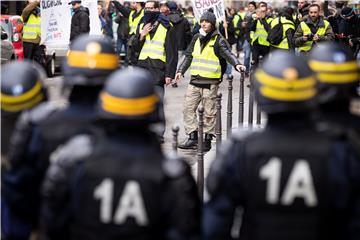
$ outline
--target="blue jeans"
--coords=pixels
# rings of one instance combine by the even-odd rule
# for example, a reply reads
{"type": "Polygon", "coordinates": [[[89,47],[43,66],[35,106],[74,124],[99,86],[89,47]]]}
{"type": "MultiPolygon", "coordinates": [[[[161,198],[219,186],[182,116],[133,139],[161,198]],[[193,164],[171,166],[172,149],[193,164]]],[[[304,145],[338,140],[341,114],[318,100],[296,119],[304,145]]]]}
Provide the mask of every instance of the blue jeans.
{"type": "Polygon", "coordinates": [[[119,38],[117,40],[117,48],[116,46],[117,54],[120,55],[121,53],[125,54],[125,64],[127,65],[128,60],[127,57],[127,39],[123,39],[119,38]],[[124,51],[121,50],[124,48],[124,51]]]}
{"type": "Polygon", "coordinates": [[[243,45],[244,57],[244,64],[246,68],[246,71],[249,72],[250,68],[250,63],[251,51],[251,47],[248,41],[246,40],[245,40],[243,45]]]}

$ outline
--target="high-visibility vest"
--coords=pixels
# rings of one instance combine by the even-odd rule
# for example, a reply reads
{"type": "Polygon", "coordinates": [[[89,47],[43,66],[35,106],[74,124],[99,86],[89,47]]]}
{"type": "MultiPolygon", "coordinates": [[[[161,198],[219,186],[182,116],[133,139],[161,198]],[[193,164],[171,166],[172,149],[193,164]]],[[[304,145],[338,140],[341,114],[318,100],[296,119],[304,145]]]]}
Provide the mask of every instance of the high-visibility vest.
{"type": "Polygon", "coordinates": [[[27,22],[24,24],[23,31],[23,38],[24,40],[28,39],[31,40],[35,39],[39,36],[40,38],[41,34],[41,17],[39,16],[34,15],[36,14],[31,13],[29,17],[27,22]]]}
{"type": "Polygon", "coordinates": [[[219,58],[215,55],[214,46],[216,41],[219,35],[217,35],[211,39],[201,51],[200,39],[199,38],[196,40],[192,54],[193,59],[190,68],[190,74],[194,76],[198,75],[202,77],[207,78],[217,79],[221,78],[221,67],[219,58]]]}
{"type": "MultiPolygon", "coordinates": [[[[258,38],[258,43],[261,45],[265,46],[269,46],[270,44],[267,40],[268,33],[267,32],[265,29],[264,25],[258,19],[256,26],[256,30],[254,33],[253,30],[250,34],[251,40],[251,44],[253,44],[258,38]]],[[[266,19],[266,22],[270,24],[273,19],[271,18],[266,19]]]]}
{"type": "MultiPolygon", "coordinates": [[[[148,58],[161,60],[162,62],[166,62],[166,58],[165,45],[166,35],[168,30],[161,24],[159,24],[154,35],[152,39],[151,40],[150,34],[147,34],[145,40],[139,56],[139,60],[144,60],[148,58]]],[[[143,25],[142,23],[139,28],[142,29],[143,25]]]]}
{"type": "Polygon", "coordinates": [[[188,15],[186,16],[185,16],[188,21],[190,25],[190,29],[193,30],[193,29],[196,24],[196,18],[193,16],[188,15]]]}
{"type": "MultiPolygon", "coordinates": [[[[281,49],[289,49],[289,46],[288,41],[286,35],[286,31],[291,28],[291,29],[295,30],[295,24],[291,21],[285,18],[286,17],[281,17],[281,23],[283,26],[283,40],[279,43],[281,44],[275,45],[271,45],[274,47],[281,49]]],[[[275,18],[271,23],[271,28],[274,28],[279,22],[279,18],[275,18]]]]}
{"type": "Polygon", "coordinates": [[[241,16],[239,14],[235,14],[233,20],[232,20],[234,28],[236,29],[235,32],[235,33],[238,37],[240,34],[240,29],[237,28],[237,26],[240,20],[241,20],[241,16]]]}
{"type": "Polygon", "coordinates": [[[140,21],[144,15],[144,11],[145,10],[141,9],[140,14],[134,18],[133,19],[133,15],[137,12],[134,10],[132,10],[129,15],[129,35],[132,35],[136,33],[137,27],[140,21]]]}
{"type": "MultiPolygon", "coordinates": [[[[300,47],[299,48],[300,51],[307,52],[311,50],[312,49],[313,41],[314,40],[311,40],[307,41],[300,47]]],[[[325,36],[326,30],[329,26],[329,22],[325,20],[322,21],[324,21],[324,25],[323,27],[319,27],[316,33],[319,36],[325,36]]],[[[301,22],[300,24],[301,30],[302,28],[303,34],[304,36],[312,33],[311,30],[305,22],[301,22]]]]}

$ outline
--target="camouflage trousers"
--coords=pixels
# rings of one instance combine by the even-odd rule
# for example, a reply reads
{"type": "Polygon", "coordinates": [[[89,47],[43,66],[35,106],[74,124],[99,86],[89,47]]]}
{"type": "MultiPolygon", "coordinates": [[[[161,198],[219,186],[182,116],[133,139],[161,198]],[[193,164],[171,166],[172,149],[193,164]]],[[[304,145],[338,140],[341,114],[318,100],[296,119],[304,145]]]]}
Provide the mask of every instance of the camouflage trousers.
{"type": "Polygon", "coordinates": [[[197,113],[197,109],[201,102],[204,107],[204,133],[215,134],[216,114],[216,98],[218,90],[218,85],[211,85],[210,89],[204,88],[200,88],[193,85],[189,84],[186,93],[183,113],[184,119],[184,125],[186,134],[189,134],[194,131],[198,129],[197,113]]]}

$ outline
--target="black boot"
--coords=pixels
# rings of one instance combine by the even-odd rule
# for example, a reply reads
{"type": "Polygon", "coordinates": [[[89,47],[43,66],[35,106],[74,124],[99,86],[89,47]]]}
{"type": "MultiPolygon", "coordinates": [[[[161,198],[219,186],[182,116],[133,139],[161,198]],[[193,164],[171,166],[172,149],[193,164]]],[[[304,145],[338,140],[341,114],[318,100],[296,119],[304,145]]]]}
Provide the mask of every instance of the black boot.
{"type": "Polygon", "coordinates": [[[194,131],[189,134],[189,138],[184,142],[183,143],[178,145],[178,148],[183,149],[197,149],[198,137],[198,132],[196,131],[194,131]]]}
{"type": "Polygon", "coordinates": [[[205,134],[205,140],[203,144],[204,152],[206,152],[210,151],[211,147],[211,142],[213,138],[214,135],[210,134],[205,134]]]}

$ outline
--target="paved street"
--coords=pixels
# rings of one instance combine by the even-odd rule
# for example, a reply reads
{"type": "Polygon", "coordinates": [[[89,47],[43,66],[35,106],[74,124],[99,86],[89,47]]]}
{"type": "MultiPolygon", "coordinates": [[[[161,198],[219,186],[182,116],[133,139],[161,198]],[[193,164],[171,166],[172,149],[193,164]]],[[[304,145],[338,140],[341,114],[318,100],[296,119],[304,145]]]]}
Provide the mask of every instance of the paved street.
{"type": "MultiPolygon", "coordinates": [[[[170,86],[166,87],[165,100],[166,129],[165,136],[165,144],[163,144],[164,151],[168,154],[172,149],[172,133],[171,128],[176,125],[180,127],[179,136],[179,142],[181,142],[187,137],[184,132],[183,121],[183,113],[182,113],[186,90],[190,77],[188,73],[187,73],[180,83],[178,88],[174,88],[170,86]]],[[[240,86],[240,74],[233,70],[234,77],[233,84],[233,130],[238,129],[239,90],[240,86]]],[[[60,76],[46,80],[49,87],[51,97],[50,98],[60,104],[64,104],[66,103],[60,93],[60,87],[64,79],[60,76]]],[[[223,142],[226,138],[226,127],[228,92],[228,81],[225,79],[220,86],[220,91],[223,95],[222,102],[222,136],[223,142]]],[[[195,180],[197,175],[197,154],[196,150],[183,150],[179,149],[178,151],[179,155],[184,156],[189,164],[191,164],[195,180]]],[[[214,159],[216,154],[216,141],[214,138],[211,151],[205,154],[204,159],[204,165],[205,177],[211,164],[214,159]]],[[[248,79],[246,79],[244,84],[245,94],[245,105],[244,120],[245,124],[243,128],[247,128],[248,110],[248,100],[249,88],[247,87],[248,83],[248,79]]],[[[254,125],[254,128],[259,128],[258,126],[254,125]]],[[[263,118],[261,122],[265,122],[263,118]]]]}

